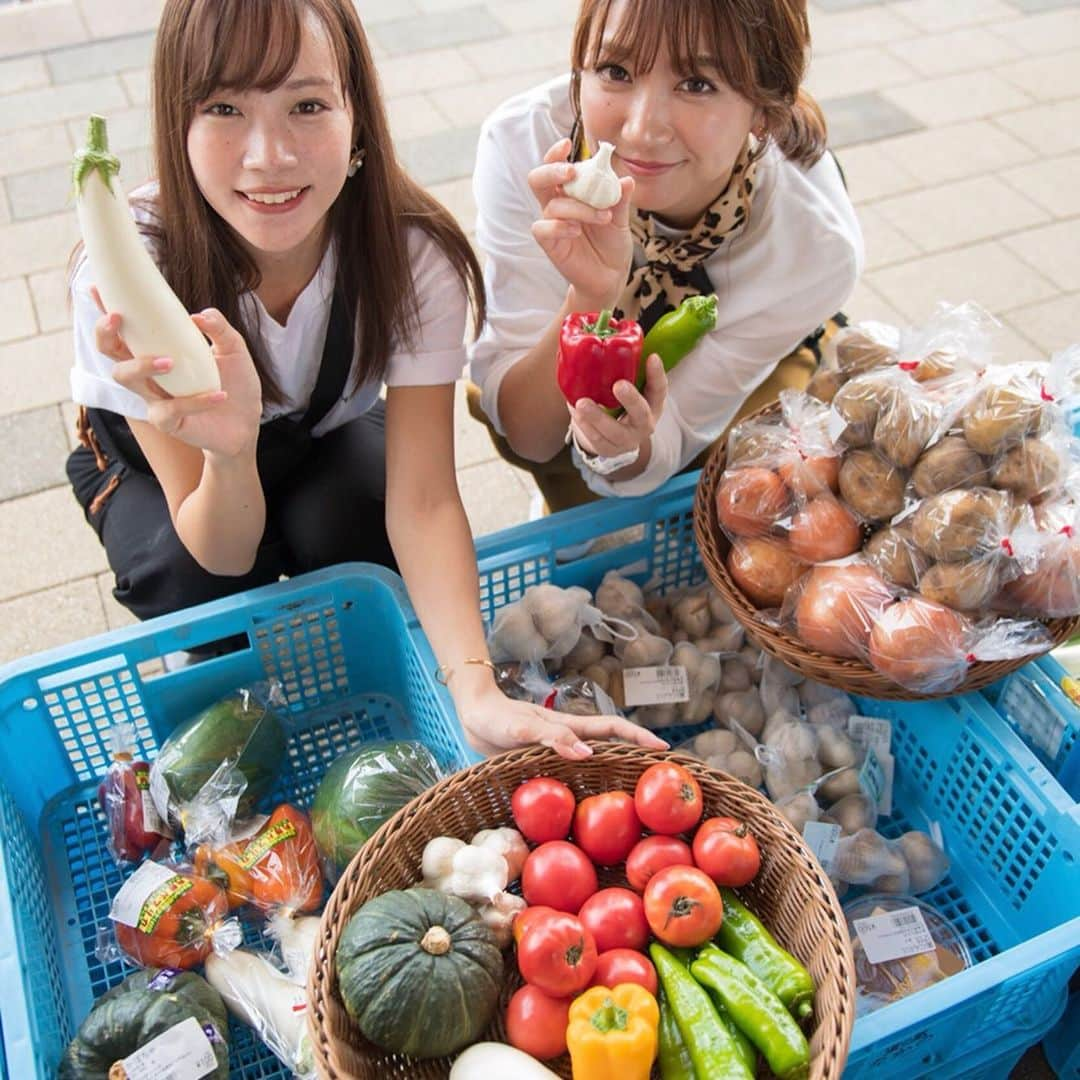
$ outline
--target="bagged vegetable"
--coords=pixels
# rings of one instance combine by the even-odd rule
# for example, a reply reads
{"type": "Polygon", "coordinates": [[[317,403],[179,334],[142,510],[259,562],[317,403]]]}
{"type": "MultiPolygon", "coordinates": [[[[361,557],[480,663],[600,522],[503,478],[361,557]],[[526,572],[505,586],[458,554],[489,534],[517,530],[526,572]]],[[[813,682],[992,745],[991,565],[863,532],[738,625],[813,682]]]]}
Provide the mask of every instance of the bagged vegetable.
{"type": "Polygon", "coordinates": [[[993,609],[1007,613],[1044,618],[1066,618],[1080,613],[1080,507],[1062,507],[1060,514],[1043,518],[1048,527],[1040,530],[1034,549],[1034,566],[1007,583],[992,601],[993,609]]]}
{"type": "Polygon", "coordinates": [[[162,821],[150,796],[150,767],[145,761],[135,760],[136,745],[134,724],[118,721],[109,728],[107,738],[112,759],[98,789],[98,800],[106,819],[110,854],[120,865],[137,861],[145,854],[167,843],[172,834],[166,823],[162,821]]]}
{"type": "Polygon", "coordinates": [[[341,755],[329,768],[318,788],[311,810],[311,819],[318,849],[328,863],[328,875],[343,870],[367,839],[387,820],[407,803],[441,779],[442,773],[433,755],[423,744],[411,740],[367,745],[341,755]]]}
{"type": "Polygon", "coordinates": [[[279,683],[261,683],[235,690],[176,728],[166,740],[150,769],[150,791],[159,815],[177,829],[183,830],[187,842],[192,845],[228,836],[236,817],[249,817],[269,790],[284,762],[288,734],[284,714],[285,702],[279,683]]]}

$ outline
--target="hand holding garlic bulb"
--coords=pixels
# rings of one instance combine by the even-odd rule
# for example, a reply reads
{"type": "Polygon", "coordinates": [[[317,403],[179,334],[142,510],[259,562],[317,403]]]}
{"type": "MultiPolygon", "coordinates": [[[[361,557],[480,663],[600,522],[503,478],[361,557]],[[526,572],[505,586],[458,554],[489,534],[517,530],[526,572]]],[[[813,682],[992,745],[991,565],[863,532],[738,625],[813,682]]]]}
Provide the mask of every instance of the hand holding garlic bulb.
{"type": "Polygon", "coordinates": [[[611,156],[614,150],[614,145],[607,142],[600,142],[598,149],[592,157],[575,164],[575,177],[563,184],[563,189],[566,194],[598,210],[608,209],[616,205],[621,197],[621,186],[619,178],[611,165],[611,156]]]}

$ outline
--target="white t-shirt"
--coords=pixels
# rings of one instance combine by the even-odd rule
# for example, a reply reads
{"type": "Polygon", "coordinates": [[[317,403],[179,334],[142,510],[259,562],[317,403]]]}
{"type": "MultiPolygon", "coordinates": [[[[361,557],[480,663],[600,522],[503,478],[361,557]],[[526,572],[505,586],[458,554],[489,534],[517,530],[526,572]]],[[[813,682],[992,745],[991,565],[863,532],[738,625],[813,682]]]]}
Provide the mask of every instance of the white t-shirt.
{"type": "MultiPolygon", "coordinates": [[[[425,231],[413,226],[408,233],[409,253],[419,308],[419,325],[411,347],[391,352],[384,379],[387,386],[452,384],[461,375],[465,362],[464,333],[468,305],[465,285],[444,253],[425,231]]],[[[284,415],[303,415],[315,386],[328,327],[336,261],[331,244],[312,279],[297,298],[283,326],[272,318],[254,293],[244,293],[240,301],[247,325],[261,331],[267,362],[283,394],[282,403],[264,405],[262,423],[284,415]]],[[[100,314],[89,292],[93,279],[85,257],[76,270],[72,286],[74,337],[74,366],[71,372],[72,397],[76,404],[106,409],[134,419],[145,419],[147,408],[144,400],[112,379],[112,361],[97,350],[93,330],[100,314]]],[[[378,399],[382,383],[370,380],[353,389],[356,355],[340,399],[312,432],[318,437],[366,413],[378,399]]],[[[137,221],[146,211],[135,210],[137,221]]]]}
{"type": "MultiPolygon", "coordinates": [[[[577,463],[588,487],[601,494],[636,495],[650,492],[687,465],[725,430],[744,400],[805,337],[841,308],[854,288],[864,257],[861,230],[835,162],[827,154],[808,170],[786,159],[772,144],[758,164],[753,201],[747,228],[704,265],[719,300],[718,327],[669,374],[669,395],[654,434],[650,464],[639,476],[615,484],[577,463]]],[[[508,370],[537,343],[565,301],[568,284],[534,240],[529,229],[540,211],[526,178],[551,146],[569,133],[573,121],[566,74],[506,101],[484,122],[480,137],[474,181],[477,243],[484,254],[488,320],[483,333],[470,349],[471,377],[482,389],[482,407],[499,431],[503,431],[498,414],[499,385],[508,370]]],[[[636,249],[635,263],[644,263],[643,251],[636,249]]]]}

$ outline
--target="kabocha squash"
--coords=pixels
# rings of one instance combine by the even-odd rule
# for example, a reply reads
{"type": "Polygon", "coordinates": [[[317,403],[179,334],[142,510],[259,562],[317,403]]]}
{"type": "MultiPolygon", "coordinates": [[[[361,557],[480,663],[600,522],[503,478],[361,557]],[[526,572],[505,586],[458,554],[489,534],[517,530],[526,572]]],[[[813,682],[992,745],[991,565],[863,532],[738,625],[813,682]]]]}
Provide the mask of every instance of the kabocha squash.
{"type": "Polygon", "coordinates": [[[336,955],[339,988],[344,1004],[368,1040],[386,1050],[424,1059],[448,1055],[477,1040],[493,1016],[499,995],[503,966],[502,955],[493,934],[465,901],[426,888],[390,891],[366,903],[351,918],[340,939],[336,955]]]}
{"type": "Polygon", "coordinates": [[[115,1065],[176,1025],[193,1017],[209,1035],[217,1066],[207,1077],[224,1079],[229,1077],[226,1010],[220,995],[201,976],[188,972],[173,972],[150,968],[134,973],[99,999],[65,1052],[57,1071],[57,1080],[108,1080],[115,1065]]]}

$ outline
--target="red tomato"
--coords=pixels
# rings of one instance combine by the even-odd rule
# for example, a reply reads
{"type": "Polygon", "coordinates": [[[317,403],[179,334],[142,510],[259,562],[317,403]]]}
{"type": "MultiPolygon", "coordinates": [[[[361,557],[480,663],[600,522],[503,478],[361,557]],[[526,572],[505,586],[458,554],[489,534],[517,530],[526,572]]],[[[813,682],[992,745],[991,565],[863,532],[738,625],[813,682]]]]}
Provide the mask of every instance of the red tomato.
{"type": "Polygon", "coordinates": [[[648,882],[655,873],[667,866],[674,865],[694,865],[693,858],[690,846],[678,838],[667,836],[650,836],[638,842],[627,857],[625,867],[626,875],[629,885],[638,892],[643,892],[648,882]]]}
{"type": "Polygon", "coordinates": [[[534,922],[526,930],[517,946],[517,962],[520,973],[525,980],[551,996],[564,997],[577,994],[587,986],[594,973],[598,956],[595,939],[574,915],[560,913],[534,922]]]}
{"type": "Polygon", "coordinates": [[[538,843],[554,840],[563,840],[568,836],[574,813],[576,801],[569,787],[556,779],[548,777],[537,777],[524,782],[514,792],[511,799],[512,814],[517,827],[528,840],[538,843]]]}
{"type": "Polygon", "coordinates": [[[641,823],[635,810],[634,800],[627,792],[615,791],[589,797],[578,804],[573,821],[574,839],[584,852],[599,866],[613,866],[623,861],[641,837],[641,823]]]}
{"type": "Polygon", "coordinates": [[[673,762],[660,762],[651,766],[642,773],[635,788],[634,803],[637,814],[643,824],[654,833],[672,835],[692,830],[702,818],[703,806],[700,785],[687,769],[673,762]]]}
{"type": "Polygon", "coordinates": [[[755,877],[760,867],[760,851],[755,839],[746,824],[727,817],[716,817],[704,821],[693,838],[693,851],[694,863],[719,885],[738,887],[745,885],[755,877]]]}
{"type": "Polygon", "coordinates": [[[529,905],[545,905],[562,912],[577,913],[581,906],[599,887],[595,868],[585,853],[573,844],[565,841],[550,841],[533,850],[526,859],[521,876],[522,894],[529,905]]]}
{"type": "Polygon", "coordinates": [[[506,1024],[508,1040],[511,1045],[540,1060],[555,1058],[565,1053],[567,1049],[566,1035],[569,1008],[573,998],[556,998],[544,993],[537,986],[525,985],[513,995],[507,1007],[506,1024]]]}
{"type": "Polygon", "coordinates": [[[591,984],[612,988],[623,983],[634,983],[642,986],[655,996],[657,992],[657,976],[655,968],[648,957],[632,949],[617,948],[600,953],[591,984]]]}
{"type": "Polygon", "coordinates": [[[655,874],[647,886],[643,897],[646,916],[653,934],[665,944],[681,947],[692,947],[700,945],[712,938],[721,926],[723,911],[722,899],[716,884],[700,869],[683,866],[669,866],[655,874]]]}
{"type": "Polygon", "coordinates": [[[600,952],[621,948],[644,950],[648,944],[650,932],[641,897],[628,889],[615,887],[602,889],[586,900],[578,913],[578,917],[587,930],[592,933],[600,952]]]}
{"type": "Polygon", "coordinates": [[[522,935],[527,927],[534,920],[543,918],[548,915],[557,913],[556,909],[545,905],[537,905],[528,907],[516,914],[512,921],[512,932],[515,943],[519,942],[522,935]]]}

